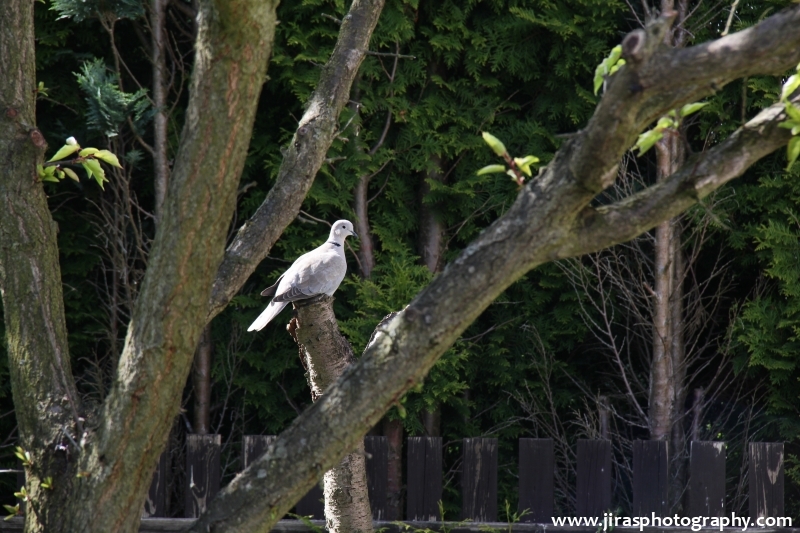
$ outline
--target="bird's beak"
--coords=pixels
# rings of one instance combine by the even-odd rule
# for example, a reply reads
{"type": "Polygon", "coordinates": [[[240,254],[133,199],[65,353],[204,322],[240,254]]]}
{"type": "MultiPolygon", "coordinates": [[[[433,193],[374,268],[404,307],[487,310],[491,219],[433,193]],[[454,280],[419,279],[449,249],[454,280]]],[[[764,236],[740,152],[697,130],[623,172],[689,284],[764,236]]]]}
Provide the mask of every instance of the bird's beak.
{"type": "Polygon", "coordinates": [[[358,240],[360,240],[358,236],[355,231],[351,230],[351,233],[354,238],[358,240]]]}

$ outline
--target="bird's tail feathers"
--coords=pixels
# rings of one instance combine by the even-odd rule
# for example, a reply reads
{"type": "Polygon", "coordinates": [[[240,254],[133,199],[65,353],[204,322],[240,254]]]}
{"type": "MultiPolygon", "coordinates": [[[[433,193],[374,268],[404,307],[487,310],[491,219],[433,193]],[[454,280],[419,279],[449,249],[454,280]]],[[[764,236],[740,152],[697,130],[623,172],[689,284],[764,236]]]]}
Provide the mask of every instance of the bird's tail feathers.
{"type": "Polygon", "coordinates": [[[276,302],[272,301],[266,308],[250,326],[247,331],[258,331],[264,328],[273,318],[279,314],[282,309],[286,306],[288,302],[276,302]]]}

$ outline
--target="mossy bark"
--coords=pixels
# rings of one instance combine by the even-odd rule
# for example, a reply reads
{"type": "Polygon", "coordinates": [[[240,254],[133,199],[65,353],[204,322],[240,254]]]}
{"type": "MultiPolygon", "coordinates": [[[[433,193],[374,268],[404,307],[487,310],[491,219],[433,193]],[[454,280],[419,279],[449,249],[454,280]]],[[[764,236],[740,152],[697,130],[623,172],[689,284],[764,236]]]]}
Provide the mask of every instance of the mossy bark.
{"type": "MultiPolygon", "coordinates": [[[[307,301],[294,303],[297,315],[290,323],[289,330],[299,347],[313,401],[318,401],[355,359],[350,343],[341,335],[333,310],[333,297],[323,296],[307,301]]],[[[358,442],[355,449],[346,454],[343,459],[324,474],[325,513],[327,530],[333,533],[361,533],[372,532],[372,515],[368,495],[366,474],[364,442],[362,437],[358,442]]]]}
{"type": "Polygon", "coordinates": [[[271,50],[277,1],[236,0],[200,1],[194,67],[186,119],[170,185],[148,267],[111,390],[97,414],[81,412],[69,363],[55,227],[36,170],[46,147],[42,136],[35,127],[34,102],[36,84],[33,31],[33,2],[11,0],[0,13],[0,106],[3,114],[0,120],[0,279],[4,305],[12,384],[22,444],[34,457],[27,470],[26,488],[31,497],[26,516],[26,532],[136,532],[146,491],[176,413],[205,317],[212,283],[223,254],[226,234],[234,210],[235,195],[271,50]],[[42,490],[41,481],[52,476],[53,489],[42,490]]]}

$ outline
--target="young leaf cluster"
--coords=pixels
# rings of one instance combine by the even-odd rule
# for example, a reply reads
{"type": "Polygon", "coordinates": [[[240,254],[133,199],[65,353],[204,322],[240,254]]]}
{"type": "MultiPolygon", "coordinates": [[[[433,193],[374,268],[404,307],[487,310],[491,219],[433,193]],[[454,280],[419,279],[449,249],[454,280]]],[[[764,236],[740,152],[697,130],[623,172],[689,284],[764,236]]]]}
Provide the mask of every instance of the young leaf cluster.
{"type": "Polygon", "coordinates": [[[67,177],[79,183],[78,175],[67,165],[81,165],[87,173],[89,179],[94,178],[100,187],[104,189],[104,182],[108,181],[105,176],[105,172],[100,163],[101,161],[118,168],[122,168],[116,155],[107,150],[102,150],[92,147],[82,148],[73,137],[69,137],[66,142],[46,164],[37,167],[39,177],[44,181],[58,182],[67,177]],[[73,155],[77,156],[67,161],[62,161],[66,158],[73,155]]]}

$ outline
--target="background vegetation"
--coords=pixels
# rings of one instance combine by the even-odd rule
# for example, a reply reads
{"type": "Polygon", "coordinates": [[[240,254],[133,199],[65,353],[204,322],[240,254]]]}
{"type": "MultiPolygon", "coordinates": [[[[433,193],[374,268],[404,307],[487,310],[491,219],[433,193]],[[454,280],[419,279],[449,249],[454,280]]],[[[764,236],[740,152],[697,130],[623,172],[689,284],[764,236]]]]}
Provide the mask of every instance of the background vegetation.
{"type": "MultiPolygon", "coordinates": [[[[357,354],[363,349],[377,321],[406,302],[471,239],[510,205],[518,188],[505,174],[475,175],[475,170],[496,160],[478,135],[486,129],[504,141],[512,154],[536,154],[545,165],[565,135],[582,127],[596,105],[591,83],[597,63],[647,16],[640,6],[614,0],[388,0],[371,44],[375,54],[365,59],[338,136],[298,218],[233,303],[211,323],[212,365],[210,431],[223,434],[226,477],[236,472],[242,434],[277,434],[311,401],[294,344],[283,330],[285,316],[258,334],[244,332],[266,302],[258,295],[291,261],[327,236],[326,220],[353,218],[358,185],[365,176],[375,267],[366,277],[362,257],[349,253],[350,273],[337,294],[336,313],[357,354]],[[430,227],[430,212],[439,226],[441,257],[431,265],[420,241],[430,227]]],[[[51,147],[60,147],[66,137],[118,153],[125,169],[111,177],[104,191],[88,180],[46,185],[58,229],[72,358],[85,402],[99,402],[107,389],[154,230],[153,164],[147,149],[152,142],[147,8],[133,0],[121,1],[101,13],[94,4],[79,12],[70,1],[36,4],[37,74],[45,89],[39,95],[38,122],[51,147]]],[[[601,410],[612,412],[609,437],[619,442],[648,437],[647,428],[626,423],[631,405],[616,382],[619,375],[596,328],[599,297],[618,318],[643,305],[603,278],[592,278],[595,258],[538,268],[509,288],[438,363],[419,392],[412,393],[387,417],[401,420],[407,436],[440,432],[446,444],[446,515],[457,516],[461,437],[498,436],[501,456],[500,499],[516,504],[516,439],[524,436],[557,437],[565,477],[559,488],[558,509],[566,515],[573,507],[569,469],[576,439],[603,435],[601,410]],[[425,424],[425,413],[436,413],[441,423],[425,424]]],[[[690,394],[683,423],[703,440],[728,441],[731,494],[739,494],[742,444],[749,440],[784,440],[789,450],[788,512],[800,513],[798,384],[800,355],[800,165],[787,173],[783,153],[768,158],[682,221],[686,244],[696,257],[689,286],[707,287],[700,299],[715,299],[690,319],[703,322],[696,335],[701,352],[689,388],[705,388],[708,399],[697,423],[690,394]]],[[[277,175],[282,144],[288,141],[338,33],[337,19],[347,11],[344,0],[309,0],[280,6],[275,48],[240,189],[237,219],[245,219],[260,204],[277,175]]],[[[764,78],[724,87],[684,130],[688,148],[700,152],[778,98],[781,80],[764,78]]],[[[175,0],[168,6],[170,46],[169,136],[174,149],[181,126],[193,31],[191,3],[175,0]]],[[[0,353],[0,456],[7,467],[14,464],[15,425],[5,353],[0,353]]],[[[730,5],[700,2],[686,25],[693,41],[709,40],[725,30],[730,5]]],[[[192,383],[185,390],[186,413],[176,420],[172,438],[173,491],[180,491],[182,435],[193,430],[192,383]]],[[[732,19],[731,30],[746,28],[790,1],[754,0],[740,4],[732,19]]],[[[655,156],[650,153],[627,164],[630,187],[655,180],[655,156]]],[[[623,319],[609,326],[610,335],[634,352],[647,342],[623,319]]],[[[615,250],[615,262],[646,263],[653,249],[644,236],[633,249],[615,250]]],[[[626,480],[625,447],[615,447],[618,479],[626,480]]],[[[647,358],[629,361],[628,373],[646,376],[647,358]]],[[[5,475],[0,493],[11,496],[15,481],[5,475]]],[[[616,502],[624,509],[629,506],[622,490],[616,502]]],[[[739,496],[733,510],[746,508],[739,496]]]]}

